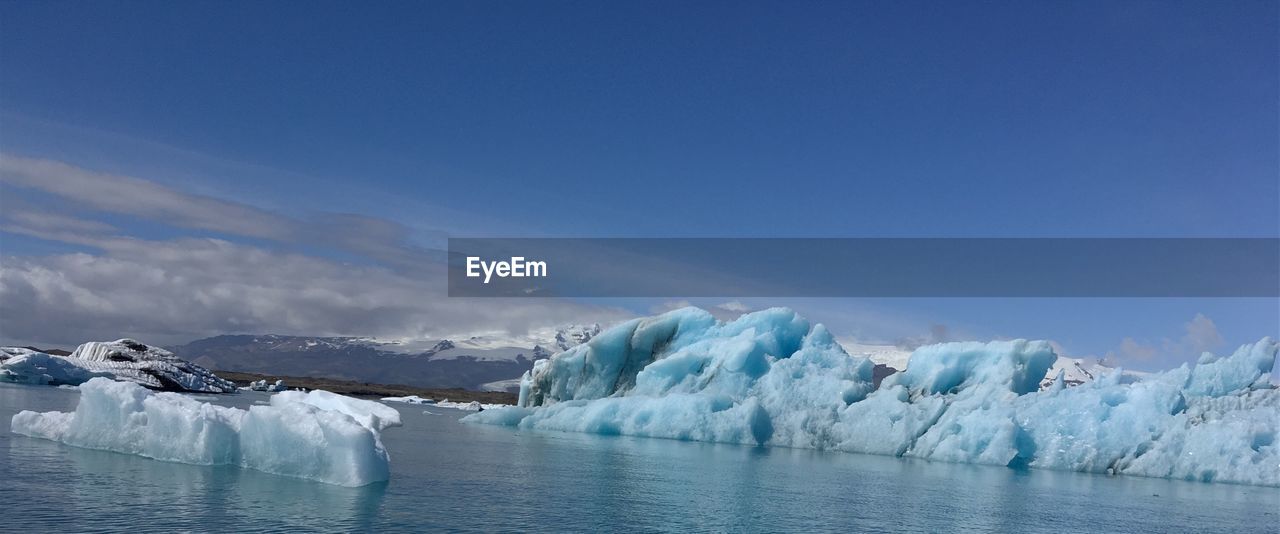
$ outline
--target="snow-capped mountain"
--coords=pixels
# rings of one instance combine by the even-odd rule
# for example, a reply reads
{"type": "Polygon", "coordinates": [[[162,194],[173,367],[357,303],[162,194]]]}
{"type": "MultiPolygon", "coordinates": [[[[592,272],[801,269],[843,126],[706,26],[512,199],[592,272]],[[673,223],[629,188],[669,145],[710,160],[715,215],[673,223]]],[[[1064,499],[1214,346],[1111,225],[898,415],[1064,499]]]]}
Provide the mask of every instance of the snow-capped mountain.
{"type": "MultiPolygon", "coordinates": [[[[1051,386],[1061,371],[1066,386],[1073,386],[1083,384],[1115,369],[1104,365],[1091,358],[1073,358],[1059,355],[1057,359],[1049,369],[1041,382],[1041,389],[1051,386]]],[[[905,370],[912,352],[893,345],[869,344],[841,339],[840,343],[847,353],[853,355],[866,356],[879,367],[883,366],[896,371],[905,370]]],[[[1126,375],[1135,375],[1139,373],[1124,371],[1126,375]]]]}
{"type": "Polygon", "coordinates": [[[230,371],[249,372],[286,376],[310,376],[390,384],[402,384],[423,387],[481,389],[504,389],[531,367],[534,360],[548,358],[553,354],[585,342],[600,331],[601,326],[594,325],[572,325],[531,333],[527,336],[477,335],[455,339],[386,340],[366,337],[319,337],[272,335],[227,335],[206,338],[170,349],[208,368],[230,371]]]}
{"type": "Polygon", "coordinates": [[[589,341],[601,332],[601,325],[597,323],[589,325],[570,325],[557,329],[554,337],[555,343],[555,347],[560,351],[565,351],[571,348],[589,341]]]}
{"type": "Polygon", "coordinates": [[[1083,359],[1060,356],[1050,368],[1041,382],[1041,389],[1049,387],[1061,372],[1065,385],[1070,386],[1079,385],[1092,380],[1115,369],[1102,365],[1091,359],[1083,359]]]}
{"type": "Polygon", "coordinates": [[[886,366],[897,371],[905,370],[912,351],[903,349],[894,345],[874,344],[867,344],[843,339],[838,341],[846,352],[855,356],[864,356],[871,359],[873,363],[886,366]]]}

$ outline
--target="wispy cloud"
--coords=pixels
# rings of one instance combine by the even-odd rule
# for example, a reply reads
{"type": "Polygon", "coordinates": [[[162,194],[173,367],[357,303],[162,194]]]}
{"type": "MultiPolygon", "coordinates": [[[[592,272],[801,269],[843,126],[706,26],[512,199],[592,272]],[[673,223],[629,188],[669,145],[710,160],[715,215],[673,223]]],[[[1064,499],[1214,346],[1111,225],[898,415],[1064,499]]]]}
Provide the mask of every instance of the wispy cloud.
{"type": "Polygon", "coordinates": [[[59,234],[63,233],[72,234],[85,234],[92,235],[113,233],[117,231],[115,227],[107,223],[79,218],[47,211],[38,211],[19,208],[10,209],[6,207],[3,213],[0,229],[34,236],[59,234]]]}
{"type": "Polygon", "coordinates": [[[94,209],[159,221],[179,227],[223,232],[243,236],[285,241],[297,232],[296,221],[240,203],[185,193],[139,178],[94,172],[56,161],[27,158],[10,154],[0,154],[0,181],[11,185],[39,190],[94,209]]]}
{"type": "MultiPolygon", "coordinates": [[[[441,261],[443,254],[412,244],[409,228],[398,222],[365,215],[345,213],[321,213],[304,220],[256,207],[250,204],[184,192],[143,178],[97,172],[60,162],[0,153],[0,183],[54,195],[78,208],[134,217],[158,224],[192,230],[202,230],[219,234],[267,240],[285,244],[333,249],[378,261],[394,267],[416,267],[425,261],[441,261]]],[[[59,229],[54,227],[54,216],[34,217],[28,212],[19,211],[17,216],[6,214],[5,228],[15,233],[49,237],[69,231],[100,233],[110,230],[91,220],[77,228],[70,227],[71,218],[63,216],[59,229]]]]}
{"type": "Polygon", "coordinates": [[[516,338],[530,330],[572,322],[606,322],[630,316],[622,310],[553,299],[460,299],[447,297],[442,253],[414,245],[414,232],[400,222],[362,214],[324,213],[303,219],[236,201],[185,192],[142,178],[97,172],[61,162],[1,154],[0,183],[58,198],[59,208],[38,210],[10,199],[0,213],[0,231],[86,247],[91,252],[27,257],[6,254],[0,258],[0,299],[4,313],[0,338],[67,345],[89,340],[133,336],[163,344],[223,333],[270,333],[411,338],[465,336],[474,331],[504,331],[516,338]],[[189,235],[171,239],[145,239],[98,218],[106,215],[131,218],[189,235]],[[330,250],[368,261],[345,262],[314,250],[330,250]]]}

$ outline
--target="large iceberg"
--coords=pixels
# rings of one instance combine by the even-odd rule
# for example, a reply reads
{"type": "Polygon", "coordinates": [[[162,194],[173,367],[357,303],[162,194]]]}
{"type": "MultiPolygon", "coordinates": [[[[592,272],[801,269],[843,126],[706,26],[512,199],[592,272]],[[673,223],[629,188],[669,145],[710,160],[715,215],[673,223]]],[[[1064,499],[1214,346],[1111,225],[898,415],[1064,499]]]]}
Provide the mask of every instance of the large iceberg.
{"type": "Polygon", "coordinates": [[[1278,343],[1267,338],[1220,359],[1207,354],[1196,364],[1136,379],[1117,370],[1070,388],[1061,377],[1043,390],[1040,382],[1058,358],[1048,342],[1027,340],[933,344],[914,351],[904,371],[889,376],[876,389],[869,359],[848,355],[822,325],[813,325],[789,309],[759,311],[723,324],[701,309],[687,308],[624,323],[548,360],[539,360],[522,380],[518,406],[489,410],[466,417],[464,421],[544,429],[860,452],[958,462],[1280,486],[1280,393],[1267,380],[1276,360],[1278,343]]]}
{"type": "Polygon", "coordinates": [[[121,339],[116,341],[84,343],[68,356],[57,356],[22,348],[0,347],[0,381],[4,381],[44,385],[79,385],[94,377],[103,377],[132,382],[157,390],[217,393],[229,393],[237,390],[234,384],[217,376],[209,370],[179,358],[167,350],[143,344],[131,339],[121,339]]]}
{"type": "Polygon", "coordinates": [[[399,412],[382,404],[321,391],[302,392],[290,391],[273,395],[268,405],[253,406],[246,410],[203,403],[178,393],[154,392],[134,383],[94,378],[80,386],[80,401],[73,413],[22,411],[11,418],[11,430],[18,434],[62,442],[74,446],[139,455],[159,460],[200,465],[236,465],[261,471],[346,486],[360,486],[389,479],[389,456],[380,439],[380,430],[400,424],[399,412]]]}

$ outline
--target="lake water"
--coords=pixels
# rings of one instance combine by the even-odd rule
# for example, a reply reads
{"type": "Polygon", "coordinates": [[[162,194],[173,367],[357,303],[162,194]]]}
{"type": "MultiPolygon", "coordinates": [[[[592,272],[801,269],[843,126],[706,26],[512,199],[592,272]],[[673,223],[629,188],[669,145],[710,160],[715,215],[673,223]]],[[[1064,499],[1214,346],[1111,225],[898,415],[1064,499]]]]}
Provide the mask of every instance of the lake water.
{"type": "MultiPolygon", "coordinates": [[[[212,467],[168,463],[122,454],[82,449],[8,433],[8,420],[21,409],[71,411],[79,398],[75,390],[0,383],[0,511],[0,530],[31,531],[492,531],[692,531],[1031,532],[1280,532],[1280,489],[936,463],[863,455],[520,430],[458,423],[464,412],[427,406],[397,405],[405,424],[382,433],[392,464],[391,481],[361,488],[345,488],[224,466],[212,467]]],[[[201,398],[244,408],[268,397],[260,392],[201,398]]]]}

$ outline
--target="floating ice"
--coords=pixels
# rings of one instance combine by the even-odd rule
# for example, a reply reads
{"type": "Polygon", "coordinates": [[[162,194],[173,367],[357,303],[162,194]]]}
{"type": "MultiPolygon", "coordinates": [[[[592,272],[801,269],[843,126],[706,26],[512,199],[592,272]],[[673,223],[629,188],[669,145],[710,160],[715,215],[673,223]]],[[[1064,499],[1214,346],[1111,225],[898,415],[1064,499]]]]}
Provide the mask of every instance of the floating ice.
{"type": "Polygon", "coordinates": [[[156,393],[132,383],[93,378],[80,387],[80,401],[74,413],[23,411],[12,418],[11,430],[18,434],[58,441],[74,446],[139,455],[160,460],[201,465],[236,465],[265,472],[347,486],[360,486],[389,479],[389,457],[380,439],[379,430],[401,424],[398,411],[376,402],[354,399],[323,391],[279,393],[271,397],[269,406],[251,406],[247,411],[203,403],[177,393],[156,393]]]}
{"type": "Polygon", "coordinates": [[[384,402],[394,402],[412,404],[433,404],[437,403],[433,399],[425,398],[415,395],[408,395],[410,396],[394,397],[385,397],[381,399],[384,402]]]}
{"type": "Polygon", "coordinates": [[[143,344],[130,339],[122,339],[112,342],[91,342],[80,345],[70,356],[59,356],[18,348],[0,348],[0,380],[14,382],[45,385],[78,385],[94,377],[103,377],[138,383],[150,388],[163,390],[220,393],[228,393],[236,390],[233,383],[218,377],[208,370],[179,358],[167,350],[143,344]]]}
{"type": "Polygon", "coordinates": [[[445,408],[450,408],[465,411],[482,411],[502,407],[509,407],[508,405],[498,404],[483,404],[478,401],[462,402],[456,402],[446,399],[438,401],[413,395],[400,397],[385,397],[380,400],[387,402],[392,402],[412,404],[425,404],[445,408]]]}
{"type": "Polygon", "coordinates": [[[481,411],[499,408],[511,407],[509,405],[499,404],[485,404],[478,401],[462,402],[456,402],[447,399],[434,403],[435,407],[450,408],[465,411],[481,411]]]}
{"type": "Polygon", "coordinates": [[[77,385],[95,377],[111,377],[115,375],[104,369],[92,369],[67,358],[29,350],[6,347],[2,349],[9,357],[0,362],[0,381],[22,383],[36,385],[77,385]]]}
{"type": "Polygon", "coordinates": [[[521,382],[519,405],[470,415],[464,421],[544,429],[837,450],[925,458],[934,460],[1280,486],[1280,393],[1267,380],[1276,360],[1278,344],[1267,338],[1220,359],[1205,355],[1198,364],[1136,379],[1117,369],[1072,388],[1060,379],[1041,390],[1041,383],[1057,358],[1048,342],[1019,340],[984,343],[948,343],[916,349],[904,371],[887,377],[877,390],[872,384],[872,362],[846,354],[822,325],[813,325],[786,308],[765,310],[723,324],[701,309],[687,308],[617,326],[549,360],[539,360],[521,382]]]}
{"type": "Polygon", "coordinates": [[[293,403],[309,405],[323,410],[344,414],[352,418],[367,428],[377,431],[393,426],[401,426],[400,413],[395,409],[378,402],[358,399],[321,390],[313,390],[308,392],[294,391],[280,392],[270,398],[272,407],[293,403]]]}
{"type": "Polygon", "coordinates": [[[255,391],[276,392],[286,391],[287,387],[283,380],[277,380],[273,383],[269,383],[266,379],[250,382],[248,389],[255,391]]]}

